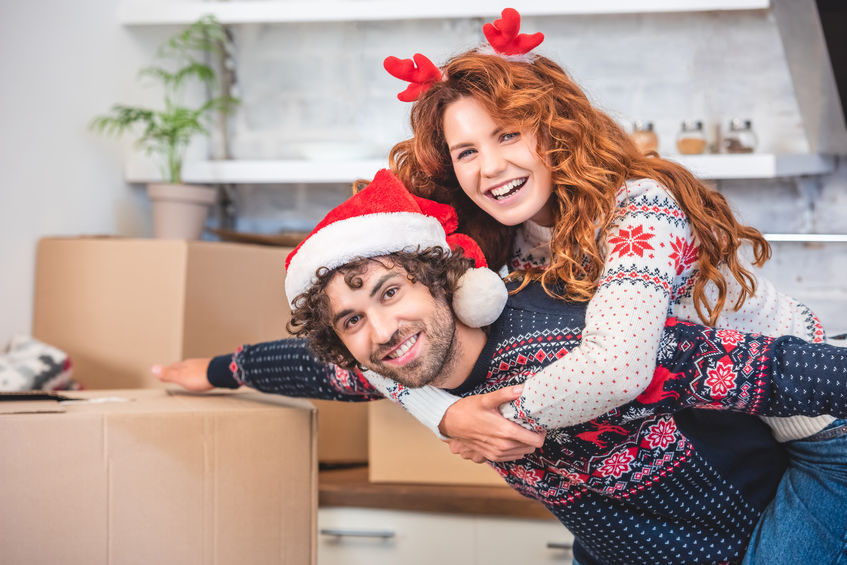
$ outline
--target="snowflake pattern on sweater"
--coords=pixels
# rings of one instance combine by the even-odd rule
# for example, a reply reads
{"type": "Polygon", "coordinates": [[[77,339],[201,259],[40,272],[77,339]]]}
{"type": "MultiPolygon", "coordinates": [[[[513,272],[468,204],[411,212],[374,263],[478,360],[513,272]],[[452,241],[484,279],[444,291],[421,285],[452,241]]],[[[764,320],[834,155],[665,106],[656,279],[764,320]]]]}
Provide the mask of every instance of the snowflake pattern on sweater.
{"type": "MultiPolygon", "coordinates": [[[[559,427],[586,421],[632,399],[647,386],[653,369],[662,325],[668,315],[699,322],[691,291],[697,278],[696,260],[699,250],[685,213],[662,186],[649,178],[627,182],[617,194],[618,214],[601,247],[607,249],[604,270],[595,295],[589,303],[583,344],[568,358],[548,367],[525,386],[522,410],[547,427],[559,427]]],[[[821,323],[807,307],[776,290],[768,280],[758,278],[756,293],[736,312],[724,308],[715,327],[775,336],[794,335],[809,341],[823,342],[824,334],[821,323]]],[[[514,266],[545,268],[548,263],[550,230],[526,223],[516,239],[514,266]]],[[[822,429],[833,420],[827,416],[816,418],[767,419],[779,441],[799,439],[822,429]]],[[[722,270],[728,284],[728,304],[734,304],[741,289],[725,266],[722,270]]],[[[709,284],[706,297],[714,304],[717,290],[709,284]]],[[[514,405],[511,416],[519,409],[514,405]]]]}

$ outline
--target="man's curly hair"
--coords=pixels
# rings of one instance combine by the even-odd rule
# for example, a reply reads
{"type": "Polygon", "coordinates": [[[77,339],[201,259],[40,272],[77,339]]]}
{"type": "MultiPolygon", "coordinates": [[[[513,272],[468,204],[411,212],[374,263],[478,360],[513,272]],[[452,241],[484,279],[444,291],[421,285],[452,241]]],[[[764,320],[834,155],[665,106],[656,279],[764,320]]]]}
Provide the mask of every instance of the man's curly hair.
{"type": "Polygon", "coordinates": [[[378,263],[388,269],[399,267],[406,271],[409,281],[425,285],[436,299],[444,298],[450,304],[462,273],[473,267],[473,260],[465,257],[459,252],[451,253],[438,246],[412,252],[397,252],[377,257],[359,257],[335,269],[320,268],[316,273],[316,281],[309,290],[299,295],[292,301],[294,306],[291,319],[286,326],[293,336],[309,338],[311,348],[319,359],[346,369],[354,369],[358,364],[335,332],[331,320],[329,299],[325,291],[327,284],[335,275],[340,273],[349,287],[353,289],[361,288],[363,282],[361,277],[370,263],[378,263]]]}

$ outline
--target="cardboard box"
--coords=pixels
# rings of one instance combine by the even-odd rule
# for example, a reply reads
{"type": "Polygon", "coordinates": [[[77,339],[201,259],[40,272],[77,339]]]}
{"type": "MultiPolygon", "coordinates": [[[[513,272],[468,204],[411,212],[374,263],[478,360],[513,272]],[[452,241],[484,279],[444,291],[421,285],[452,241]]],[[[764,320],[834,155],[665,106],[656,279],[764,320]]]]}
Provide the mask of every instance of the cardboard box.
{"type": "Polygon", "coordinates": [[[70,354],[75,377],[86,389],[163,387],[149,371],[153,363],[168,363],[191,357],[208,357],[234,351],[240,345],[278,339],[286,335],[285,325],[290,316],[283,290],[284,258],[291,249],[251,245],[196,241],[108,238],[47,238],[39,241],[37,251],[33,329],[33,336],[70,354]]]}
{"type": "Polygon", "coordinates": [[[447,444],[436,437],[431,431],[400,407],[387,400],[369,402],[369,477],[371,482],[480,485],[493,486],[507,486],[499,474],[487,464],[476,464],[451,453],[447,444]]]}
{"type": "MultiPolygon", "coordinates": [[[[284,260],[291,248],[217,242],[92,237],[86,238],[46,238],[39,241],[37,252],[33,328],[33,336],[70,354],[74,378],[87,389],[160,388],[164,387],[150,372],[151,365],[195,357],[209,357],[234,351],[240,345],[278,339],[287,336],[285,326],[291,314],[284,293],[284,260]]],[[[325,402],[320,404],[320,460],[326,462],[348,462],[367,461],[367,407],[360,403],[325,402]]]]}
{"type": "Polygon", "coordinates": [[[85,401],[58,404],[49,400],[30,402],[28,407],[15,406],[16,401],[0,401],[0,509],[0,543],[4,565],[61,563],[70,565],[129,564],[231,565],[254,564],[315,564],[317,495],[315,412],[309,402],[252,393],[225,393],[197,396],[150,389],[140,390],[71,392],[62,394],[85,401]]]}

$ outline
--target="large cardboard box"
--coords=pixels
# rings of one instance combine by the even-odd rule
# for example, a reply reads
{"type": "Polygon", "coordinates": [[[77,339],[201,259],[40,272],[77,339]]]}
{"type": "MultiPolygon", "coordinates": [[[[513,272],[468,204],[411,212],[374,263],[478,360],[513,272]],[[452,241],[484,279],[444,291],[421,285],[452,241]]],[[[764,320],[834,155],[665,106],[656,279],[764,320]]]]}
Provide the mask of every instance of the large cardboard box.
{"type": "Polygon", "coordinates": [[[239,345],[277,339],[286,336],[285,325],[290,316],[282,286],[286,248],[199,241],[105,238],[47,238],[39,241],[37,251],[33,329],[34,336],[71,354],[75,379],[88,389],[162,387],[149,370],[154,363],[167,363],[190,357],[207,357],[234,351],[239,345]]]}
{"type": "MultiPolygon", "coordinates": [[[[278,339],[287,335],[285,327],[290,315],[284,292],[284,259],[291,248],[199,241],[83,237],[79,238],[45,238],[38,242],[35,282],[33,336],[70,354],[74,378],[87,389],[162,388],[150,372],[151,365],[195,357],[209,357],[234,351],[239,345],[278,339]]],[[[326,462],[367,461],[367,407],[361,404],[323,402],[319,404],[320,438],[319,459],[326,462]]]]}
{"type": "Polygon", "coordinates": [[[0,534],[1,561],[7,565],[60,563],[70,565],[130,564],[235,565],[239,564],[315,564],[317,495],[315,409],[306,401],[252,393],[223,393],[198,396],[151,389],[62,393],[80,400],[61,404],[48,400],[20,404],[16,401],[0,401],[0,534]]]}
{"type": "Polygon", "coordinates": [[[369,403],[369,477],[372,482],[468,485],[507,486],[499,474],[487,464],[476,464],[451,453],[447,444],[439,439],[427,428],[397,405],[386,399],[369,403]]]}

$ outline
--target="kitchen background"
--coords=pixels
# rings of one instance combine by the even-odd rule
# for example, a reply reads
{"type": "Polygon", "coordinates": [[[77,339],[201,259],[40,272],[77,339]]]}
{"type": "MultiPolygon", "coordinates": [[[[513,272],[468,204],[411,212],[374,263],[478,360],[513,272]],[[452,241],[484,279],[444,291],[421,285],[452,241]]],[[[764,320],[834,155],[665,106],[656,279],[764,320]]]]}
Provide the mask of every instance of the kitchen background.
{"type": "MultiPolygon", "coordinates": [[[[116,142],[88,130],[89,120],[115,103],[158,105],[159,91],[139,87],[136,70],[152,62],[157,46],[177,29],[171,25],[126,25],[118,19],[123,3],[112,0],[49,1],[8,3],[0,11],[0,75],[3,79],[0,109],[0,257],[4,272],[0,280],[0,347],[15,334],[30,332],[35,245],[40,236],[106,234],[147,237],[151,234],[150,207],[142,184],[128,181],[123,169],[134,162],[130,138],[116,142]]],[[[716,123],[725,126],[731,117],[750,119],[758,137],[757,154],[847,154],[843,118],[824,115],[828,62],[819,38],[810,36],[804,20],[814,21],[814,1],[775,0],[770,8],[736,11],[525,16],[522,29],[547,36],[539,51],[564,65],[596,103],[629,128],[634,120],[653,121],[662,155],[675,153],[675,137],[683,119],[702,119],[710,136],[716,123]]],[[[407,105],[394,98],[403,85],[383,71],[382,59],[389,54],[404,58],[421,51],[437,63],[482,41],[481,24],[494,18],[506,4],[491,3],[491,16],[483,18],[423,19],[244,24],[232,26],[235,85],[243,104],[228,122],[230,157],[243,160],[384,158],[393,143],[408,136],[407,105]]],[[[743,220],[766,233],[847,234],[847,158],[835,156],[824,160],[823,173],[798,176],[766,174],[766,178],[714,179],[715,186],[729,198],[743,220]]],[[[818,313],[831,336],[847,329],[847,242],[774,242],[774,257],[763,271],[779,288],[807,303],[818,313]]],[[[281,230],[307,230],[350,193],[348,183],[262,184],[231,187],[239,231],[269,233],[281,230]]],[[[211,147],[193,146],[194,156],[223,152],[220,140],[211,147]]]]}

